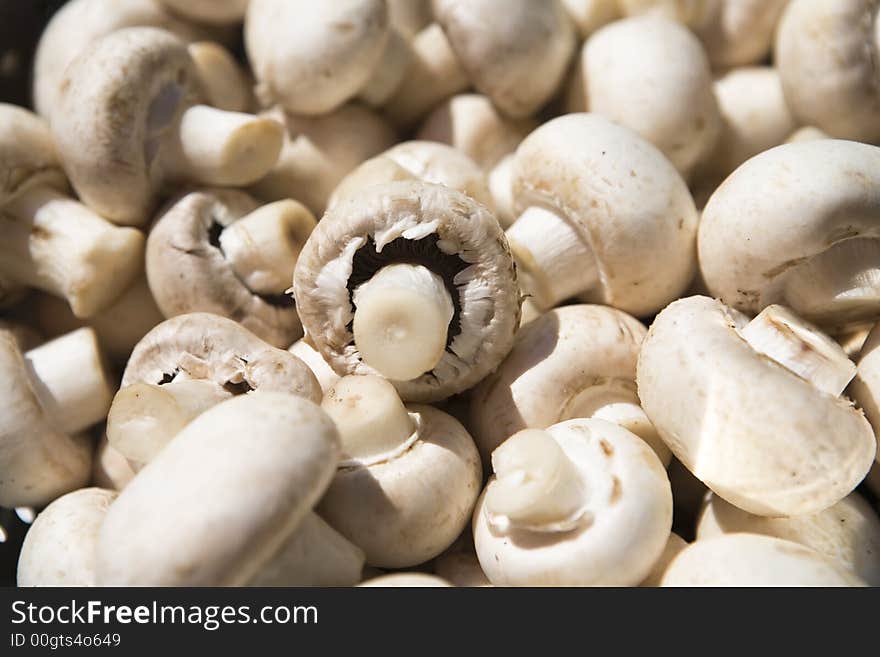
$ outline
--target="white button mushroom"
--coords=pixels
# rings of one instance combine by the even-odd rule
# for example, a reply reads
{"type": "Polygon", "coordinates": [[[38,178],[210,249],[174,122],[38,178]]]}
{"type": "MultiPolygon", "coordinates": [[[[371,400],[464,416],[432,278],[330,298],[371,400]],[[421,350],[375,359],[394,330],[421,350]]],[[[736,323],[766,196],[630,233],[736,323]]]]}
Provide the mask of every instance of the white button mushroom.
{"type": "Polygon", "coordinates": [[[322,355],[318,352],[309,336],[305,336],[289,347],[288,351],[302,360],[309,368],[315,376],[321,387],[323,393],[325,396],[335,383],[341,378],[324,359],[322,355]]]}
{"type": "Polygon", "coordinates": [[[240,23],[243,19],[250,0],[158,0],[170,10],[191,20],[211,24],[221,24],[240,23]]]}
{"type": "Polygon", "coordinates": [[[435,559],[433,568],[434,574],[449,582],[455,587],[488,587],[492,585],[481,568],[474,546],[472,531],[469,526],[459,539],[442,554],[435,559]]]}
{"type": "Polygon", "coordinates": [[[120,491],[131,481],[136,474],[127,459],[110,445],[105,432],[102,432],[94,457],[92,473],[92,482],[99,487],[111,490],[120,491]]]}
{"type": "Polygon", "coordinates": [[[511,435],[525,428],[542,429],[567,419],[595,417],[619,424],[641,437],[655,450],[665,466],[670,460],[670,452],[659,437],[639,404],[635,388],[636,364],[641,343],[646,333],[645,327],[626,313],[605,306],[573,305],[555,309],[532,321],[518,332],[513,349],[498,368],[478,385],[471,394],[469,426],[485,462],[489,462],[489,455],[511,435]]]}
{"type": "Polygon", "coordinates": [[[583,41],[591,34],[604,25],[616,19],[621,15],[617,0],[562,0],[563,5],[577,28],[580,37],[583,41]]]}
{"type": "Polygon", "coordinates": [[[83,488],[60,497],[39,513],[27,533],[19,556],[17,572],[17,584],[21,587],[48,586],[97,586],[96,551],[100,527],[111,504],[118,494],[114,491],[98,488],[83,488]]]}
{"type": "Polygon", "coordinates": [[[429,25],[433,18],[430,0],[387,0],[390,23],[405,36],[410,37],[429,25]]]}
{"type": "Polygon", "coordinates": [[[664,468],[652,450],[638,437],[615,424],[595,419],[577,419],[556,424],[545,430],[528,429],[517,433],[496,449],[492,456],[495,478],[491,478],[474,512],[474,540],[480,563],[489,580],[496,585],[546,586],[561,585],[635,585],[642,581],[660,556],[668,539],[672,521],[672,494],[664,468]]]}
{"type": "Polygon", "coordinates": [[[402,587],[423,588],[446,587],[453,586],[449,582],[439,577],[423,573],[396,573],[387,575],[376,577],[361,583],[359,586],[366,587],[402,587]]]}
{"type": "Polygon", "coordinates": [[[650,573],[646,579],[641,582],[640,587],[660,587],[663,576],[675,557],[687,547],[688,543],[674,532],[671,532],[669,537],[662,553],[655,563],[650,573]]]}
{"type": "Polygon", "coordinates": [[[367,563],[377,567],[400,568],[414,566],[435,557],[452,544],[467,525],[480,489],[482,475],[478,453],[468,432],[451,416],[428,406],[404,406],[393,386],[379,376],[343,376],[325,397],[322,407],[336,423],[342,440],[342,458],[336,475],[318,507],[318,512],[341,533],[365,551],[367,563]]]}
{"type": "Polygon", "coordinates": [[[237,112],[249,112],[254,104],[251,88],[253,83],[248,72],[245,72],[229,51],[221,45],[210,41],[200,41],[189,44],[188,50],[209,105],[222,110],[237,112]]]}
{"type": "Polygon", "coordinates": [[[583,301],[604,303],[638,316],[654,313],[687,289],[696,267],[695,243],[698,218],[690,193],[680,175],[660,151],[633,132],[597,115],[577,114],[558,117],[529,134],[516,151],[513,186],[519,218],[506,232],[524,290],[541,309],[548,309],[573,296],[583,297],[583,301]]]}
{"type": "Polygon", "coordinates": [[[662,587],[790,587],[795,586],[840,587],[865,586],[856,576],[833,564],[816,552],[804,546],[778,538],[745,533],[733,533],[695,542],[682,551],[671,563],[663,577],[662,587]]]}
{"type": "Polygon", "coordinates": [[[167,182],[194,181],[207,185],[238,186],[253,183],[268,173],[277,161],[283,142],[283,126],[276,121],[247,114],[222,111],[200,104],[200,87],[196,69],[184,43],[166,31],[143,27],[122,29],[100,39],[69,65],[51,117],[51,126],[64,166],[76,191],[87,205],[116,223],[143,224],[167,182]]]}
{"type": "MultiPolygon", "coordinates": [[[[863,411],[874,429],[876,435],[880,435],[880,391],[880,338],[880,324],[877,324],[868,334],[861,347],[857,361],[857,372],[849,388],[848,392],[863,411]]],[[[880,462],[880,443],[878,443],[877,461],[880,462]]]]}
{"type": "Polygon", "coordinates": [[[655,318],[640,352],[637,375],[638,393],[645,411],[674,455],[698,478],[721,497],[752,514],[772,516],[814,513],[830,506],[849,494],[866,474],[877,449],[872,429],[861,413],[839,395],[856,371],[838,344],[781,307],[770,306],[753,321],[707,297],[690,297],[672,303],[655,318]]]}
{"type": "Polygon", "coordinates": [[[363,189],[325,214],[303,248],[294,274],[294,293],[301,322],[320,353],[339,374],[378,372],[391,379],[406,401],[436,401],[470,388],[496,367],[510,349],[519,319],[519,296],[513,262],[499,223],[484,207],[463,194],[442,186],[419,182],[395,182],[363,189]],[[369,343],[362,354],[363,339],[369,343]]]}

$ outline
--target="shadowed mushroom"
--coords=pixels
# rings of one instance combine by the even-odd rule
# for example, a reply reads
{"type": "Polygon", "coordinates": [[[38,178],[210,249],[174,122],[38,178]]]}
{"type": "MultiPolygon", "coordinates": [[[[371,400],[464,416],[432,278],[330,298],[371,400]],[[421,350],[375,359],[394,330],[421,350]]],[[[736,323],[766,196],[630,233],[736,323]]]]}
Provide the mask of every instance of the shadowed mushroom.
{"type": "Polygon", "coordinates": [[[423,573],[394,573],[387,575],[379,576],[363,582],[358,586],[365,587],[408,587],[419,588],[450,587],[454,585],[439,577],[423,573]]]}
{"type": "Polygon", "coordinates": [[[474,511],[474,540],[480,563],[489,580],[496,585],[531,586],[636,585],[646,577],[664,549],[672,524],[672,497],[668,478],[657,456],[641,439],[619,426],[598,419],[576,419],[556,424],[544,430],[528,429],[513,435],[492,454],[494,473],[474,511]]]}
{"type": "Polygon", "coordinates": [[[136,474],[125,457],[110,445],[105,432],[102,432],[94,457],[92,473],[92,481],[95,486],[111,490],[120,491],[127,485],[136,474]]]}
{"type": "Polygon", "coordinates": [[[393,386],[379,376],[343,376],[325,397],[322,407],[336,423],[342,440],[342,458],[336,475],[319,505],[318,512],[352,542],[364,550],[368,564],[385,568],[403,568],[417,565],[435,557],[452,544],[466,526],[480,489],[482,475],[478,453],[468,432],[452,416],[427,406],[404,406],[393,386]]]}
{"type": "MultiPolygon", "coordinates": [[[[857,358],[857,371],[848,391],[852,397],[865,414],[874,429],[875,435],[880,435],[880,391],[880,347],[880,324],[877,324],[866,337],[857,358]]],[[[880,443],[878,443],[877,461],[880,462],[880,443]]]]}
{"type": "Polygon", "coordinates": [[[97,488],[85,488],[67,494],[57,499],[37,515],[36,519],[26,534],[18,561],[17,582],[18,587],[73,586],[96,586],[96,551],[99,529],[111,504],[118,494],[114,491],[97,488]]]}
{"type": "Polygon", "coordinates": [[[577,114],[558,117],[532,132],[517,149],[514,165],[513,191],[519,218],[506,232],[524,291],[540,309],[548,309],[575,295],[589,302],[605,303],[640,317],[655,312],[685,291],[696,269],[695,242],[698,218],[691,195],[678,172],[659,150],[633,132],[597,115],[577,114]]]}
{"type": "Polygon", "coordinates": [[[303,333],[293,300],[284,293],[290,288],[297,256],[316,223],[314,217],[301,203],[287,199],[260,207],[251,196],[236,190],[202,190],[186,193],[172,201],[160,215],[151,230],[147,242],[147,275],[151,291],[162,313],[167,317],[193,312],[208,312],[233,319],[274,346],[287,347],[303,333]]]}
{"type": "Polygon", "coordinates": [[[433,573],[457,587],[487,587],[492,586],[481,567],[474,548],[472,531],[468,528],[456,542],[442,554],[434,560],[433,573]]]}
{"type": "Polygon", "coordinates": [[[418,32],[430,24],[433,18],[430,0],[387,0],[390,23],[402,34],[408,38],[412,37],[418,32]]]}
{"type": "Polygon", "coordinates": [[[619,424],[648,442],[665,466],[670,462],[670,452],[659,437],[639,404],[635,386],[636,366],[641,343],[646,333],[645,327],[626,313],[605,306],[573,305],[554,309],[529,323],[518,332],[513,348],[500,366],[473,390],[471,397],[469,426],[486,464],[491,453],[510,436],[523,429],[542,429],[568,419],[594,417],[619,424]]]}
{"type": "Polygon", "coordinates": [[[679,536],[673,532],[670,535],[663,551],[655,563],[650,573],[646,579],[641,582],[640,587],[657,587],[661,586],[663,576],[674,558],[688,546],[688,543],[679,536]]]}
{"type": "Polygon", "coordinates": [[[511,347],[520,316],[520,302],[513,261],[498,221],[481,205],[461,193],[441,186],[418,182],[398,182],[366,188],[323,216],[300,254],[294,276],[294,293],[301,322],[320,353],[339,374],[378,372],[391,379],[406,401],[436,401],[470,388],[496,367],[511,347]]]}
{"type": "Polygon", "coordinates": [[[874,457],[877,444],[870,426],[862,414],[840,395],[856,371],[838,344],[781,306],[769,306],[754,321],[714,300],[697,296],[673,302],[656,317],[641,348],[637,372],[638,392],[644,409],[672,453],[699,479],[721,497],[749,513],[770,516],[816,513],[843,499],[863,479],[874,457]]]}
{"type": "Polygon", "coordinates": [[[240,23],[243,19],[250,0],[158,0],[170,10],[193,21],[211,24],[229,24],[240,23]]]}
{"type": "Polygon", "coordinates": [[[701,274],[711,294],[739,310],[752,314],[773,303],[786,304],[802,317],[829,330],[877,320],[880,315],[880,197],[874,191],[880,183],[880,147],[839,140],[814,140],[782,145],[757,155],[738,168],[714,193],[705,207],[699,229],[698,245],[701,274]]]}
{"type": "Polygon", "coordinates": [[[219,109],[234,112],[246,112],[251,110],[254,103],[251,90],[253,83],[248,72],[243,69],[228,50],[219,44],[207,41],[201,41],[189,44],[188,52],[194,64],[197,75],[209,105],[219,109]]]}
{"type": "Polygon", "coordinates": [[[69,65],[51,116],[51,126],[64,166],[78,194],[89,207],[116,223],[144,224],[165,184],[192,181],[207,185],[238,186],[253,183],[271,170],[279,156],[283,140],[283,126],[276,121],[247,114],[223,111],[200,104],[201,91],[194,63],[184,43],[166,31],[145,27],[121,29],[97,41],[69,65]]]}
{"type": "Polygon", "coordinates": [[[67,182],[61,169],[49,129],[39,117],[18,107],[0,103],[0,234],[0,277],[14,284],[35,287],[65,299],[78,317],[88,317],[107,307],[136,276],[140,267],[144,238],[136,229],[116,227],[67,195],[67,182]]]}
{"type": "Polygon", "coordinates": [[[724,586],[729,587],[803,587],[807,586],[836,587],[865,586],[856,576],[833,564],[813,550],[799,544],[777,538],[745,533],[733,533],[695,542],[691,544],[672,561],[662,580],[662,587],[724,586]]]}
{"type": "Polygon", "coordinates": [[[562,0],[563,5],[576,27],[579,35],[582,40],[604,25],[616,19],[621,15],[617,0],[562,0]]]}

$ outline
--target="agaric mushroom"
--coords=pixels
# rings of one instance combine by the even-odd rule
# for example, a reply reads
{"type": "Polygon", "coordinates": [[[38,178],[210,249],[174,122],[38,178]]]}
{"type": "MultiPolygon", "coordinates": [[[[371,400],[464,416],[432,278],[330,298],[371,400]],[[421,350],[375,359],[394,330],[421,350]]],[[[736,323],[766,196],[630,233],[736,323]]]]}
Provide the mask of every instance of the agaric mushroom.
{"type": "Polygon", "coordinates": [[[78,317],[90,317],[112,303],[136,275],[142,264],[143,235],[135,229],[116,227],[66,194],[67,182],[60,167],[49,129],[38,116],[12,105],[0,104],[0,148],[3,154],[0,163],[0,232],[4,236],[0,243],[0,276],[13,283],[38,288],[65,299],[78,317]]]}
{"type": "Polygon", "coordinates": [[[851,492],[867,473],[876,451],[876,441],[868,420],[841,394],[856,370],[838,344],[781,306],[770,306],[752,320],[715,300],[697,296],[673,302],[656,317],[642,345],[637,370],[638,395],[647,414],[671,451],[694,475],[725,500],[752,514],[770,516],[816,513],[837,502],[851,492]]]}
{"type": "Polygon", "coordinates": [[[640,587],[660,587],[664,574],[675,557],[687,547],[688,543],[677,534],[673,532],[669,536],[665,548],[655,563],[650,573],[646,579],[641,582],[640,587]]]}
{"type": "Polygon", "coordinates": [[[422,573],[394,573],[376,577],[365,581],[359,584],[360,587],[407,587],[420,588],[449,587],[454,586],[442,578],[433,575],[422,573]]]}
{"type": "Polygon", "coordinates": [[[404,406],[393,385],[380,377],[369,375],[342,377],[325,396],[322,407],[336,423],[342,440],[342,457],[336,475],[318,506],[318,512],[342,534],[365,551],[367,564],[385,568],[403,568],[420,564],[437,556],[453,543],[467,525],[481,486],[482,474],[478,452],[470,436],[461,424],[449,415],[429,406],[404,406]]]}
{"type": "Polygon", "coordinates": [[[880,76],[877,69],[878,47],[875,26],[879,7],[873,0],[840,0],[834,3],[823,0],[791,0],[779,24],[775,47],[775,62],[780,74],[787,102],[800,123],[815,126],[836,138],[875,142],[880,138],[880,76]]]}
{"type": "Polygon", "coordinates": [[[173,12],[190,20],[203,23],[223,25],[241,23],[244,18],[250,0],[158,0],[173,12]]]}
{"type": "MultiPolygon", "coordinates": [[[[876,435],[880,435],[880,347],[880,324],[877,324],[866,337],[858,354],[857,365],[857,371],[848,391],[854,400],[863,411],[874,429],[876,435]]],[[[878,443],[877,461],[880,462],[880,443],[878,443]]]]}
{"type": "Polygon", "coordinates": [[[410,39],[421,30],[430,24],[433,18],[430,0],[387,0],[390,24],[399,32],[410,39]]]}
{"type": "MultiPolygon", "coordinates": [[[[300,397],[281,393],[260,391],[228,400],[206,411],[190,423],[128,484],[111,507],[100,530],[97,551],[97,577],[99,585],[244,585],[253,579],[284,549],[332,479],[339,453],[339,438],[333,423],[314,403],[300,397]]],[[[336,553],[329,551],[323,557],[328,560],[336,553]]]]}
{"type": "Polygon", "coordinates": [[[535,2],[531,0],[433,0],[435,20],[441,25],[461,65],[476,88],[487,96],[502,113],[512,117],[525,117],[533,114],[549,101],[561,83],[576,46],[573,25],[560,1],[535,2]]]}
{"type": "Polygon", "coordinates": [[[316,224],[315,217],[301,204],[290,199],[261,206],[250,196],[237,190],[201,190],[185,193],[173,200],[159,216],[148,235],[146,271],[151,291],[162,313],[168,318],[191,312],[209,312],[232,319],[276,347],[287,347],[302,335],[301,325],[291,298],[285,294],[292,282],[295,262],[302,247],[316,224]]]}
{"type": "Polygon", "coordinates": [[[598,29],[616,19],[621,15],[617,0],[562,0],[562,4],[576,27],[581,40],[585,40],[590,35],[598,29]]]}
{"type": "Polygon", "coordinates": [[[96,586],[96,551],[99,529],[111,504],[118,495],[115,491],[92,487],[77,490],[60,497],[39,513],[27,533],[18,559],[17,585],[21,587],[70,586],[96,586]]]}
{"type": "Polygon", "coordinates": [[[532,321],[518,332],[513,348],[498,368],[478,385],[471,394],[469,427],[486,464],[491,453],[510,436],[523,429],[542,429],[568,419],[594,417],[620,424],[646,441],[666,466],[672,456],[639,405],[635,387],[636,366],[640,347],[646,333],[645,327],[626,313],[605,306],[572,305],[555,309],[532,321]]]}
{"type": "Polygon", "coordinates": [[[570,82],[568,108],[570,112],[590,111],[608,118],[634,131],[660,149],[686,178],[701,160],[711,153],[721,129],[721,122],[713,90],[710,66],[699,40],[687,29],[678,23],[658,17],[642,16],[617,21],[598,30],[584,45],[570,82]]]}
{"type": "Polygon", "coordinates": [[[463,193],[493,210],[493,203],[483,171],[466,155],[451,146],[430,141],[405,141],[361,164],[344,178],[335,189],[328,204],[330,210],[344,198],[357,194],[360,190],[373,185],[398,181],[412,180],[440,184],[463,193]]]}
{"type": "Polygon", "coordinates": [[[269,201],[294,197],[307,206],[316,217],[323,215],[328,201],[334,189],[347,174],[362,162],[393,146],[398,141],[394,132],[387,122],[374,112],[359,104],[348,104],[331,113],[316,118],[286,114],[279,106],[264,114],[285,124],[286,128],[285,142],[279,159],[272,171],[249,188],[256,197],[269,201]]]}
{"type": "Polygon", "coordinates": [[[686,289],[696,269],[695,244],[698,218],[692,197],[678,172],[659,150],[631,131],[600,116],[574,113],[551,120],[530,134],[517,149],[514,165],[513,193],[519,217],[506,233],[517,263],[523,290],[540,309],[548,309],[575,295],[586,301],[605,303],[640,317],[657,311],[686,289]]]}
{"type": "Polygon", "coordinates": [[[252,84],[249,73],[245,72],[229,51],[221,45],[210,41],[200,41],[189,44],[188,52],[194,64],[197,76],[200,82],[208,104],[218,109],[234,112],[249,112],[254,104],[251,88],[252,84]]]}
{"type": "Polygon", "coordinates": [[[238,186],[255,182],[271,170],[278,158],[283,142],[283,126],[275,120],[243,113],[227,112],[199,104],[201,93],[196,68],[183,42],[164,30],[143,27],[119,30],[99,40],[69,64],[51,116],[51,127],[66,170],[77,193],[89,207],[116,223],[144,224],[165,184],[189,180],[207,185],[238,186]]]}
{"type": "Polygon", "coordinates": [[[710,495],[697,526],[697,540],[704,540],[718,535],[742,532],[771,536],[801,544],[814,550],[830,561],[863,579],[870,586],[880,586],[880,519],[868,503],[858,493],[852,493],[828,508],[814,514],[790,517],[770,518],[752,515],[726,502],[716,495],[710,495]]]}
{"type": "Polygon", "coordinates": [[[442,554],[434,560],[433,572],[437,576],[442,578],[457,587],[488,587],[492,585],[481,568],[474,546],[472,532],[469,527],[456,542],[442,554]]]}
{"type": "Polygon", "coordinates": [[[699,586],[722,587],[782,587],[803,586],[835,587],[864,586],[863,582],[854,575],[832,563],[810,548],[778,538],[746,533],[733,533],[695,542],[691,544],[674,559],[667,569],[662,580],[662,587],[692,587],[699,586]]]}
{"type": "Polygon", "coordinates": [[[326,395],[336,382],[341,378],[324,359],[322,355],[318,352],[309,336],[305,336],[289,347],[288,351],[302,360],[309,368],[315,376],[321,388],[324,395],[326,395]]]}
{"type": "Polygon", "coordinates": [[[705,207],[699,229],[698,250],[702,277],[712,295],[743,312],[754,314],[772,303],[786,304],[804,318],[830,330],[879,319],[880,309],[878,261],[880,254],[880,197],[873,191],[880,182],[880,148],[860,143],[834,140],[815,140],[782,145],[757,155],[742,165],[716,190],[705,207]]]}
{"type": "Polygon", "coordinates": [[[831,137],[823,131],[813,126],[805,126],[798,129],[791,134],[786,141],[786,143],[795,143],[803,141],[810,141],[822,139],[830,139],[831,137]]]}
{"type": "Polygon", "coordinates": [[[598,419],[576,419],[556,424],[544,430],[528,429],[513,435],[492,454],[494,472],[474,512],[474,542],[481,566],[494,585],[534,586],[573,585],[636,585],[646,577],[664,549],[672,524],[672,496],[665,470],[653,451],[641,439],[617,425],[598,419]]]}
{"type": "Polygon", "coordinates": [[[93,446],[89,437],[80,433],[105,417],[114,392],[104,370],[94,331],[84,328],[22,353],[14,334],[0,329],[0,376],[6,387],[0,412],[3,421],[0,432],[0,506],[11,508],[21,506],[43,506],[60,495],[84,485],[89,480],[93,446]]]}
{"type": "Polygon", "coordinates": [[[364,189],[324,215],[299,255],[294,277],[294,293],[301,322],[322,356],[340,374],[378,372],[391,379],[406,401],[436,401],[472,387],[499,364],[511,347],[520,316],[520,301],[514,264],[500,225],[489,211],[465,195],[445,187],[421,182],[396,182],[364,189]]]}
{"type": "Polygon", "coordinates": [[[99,487],[117,491],[121,491],[133,478],[136,474],[125,457],[110,445],[105,432],[102,432],[94,457],[92,473],[92,482],[99,487]]]}

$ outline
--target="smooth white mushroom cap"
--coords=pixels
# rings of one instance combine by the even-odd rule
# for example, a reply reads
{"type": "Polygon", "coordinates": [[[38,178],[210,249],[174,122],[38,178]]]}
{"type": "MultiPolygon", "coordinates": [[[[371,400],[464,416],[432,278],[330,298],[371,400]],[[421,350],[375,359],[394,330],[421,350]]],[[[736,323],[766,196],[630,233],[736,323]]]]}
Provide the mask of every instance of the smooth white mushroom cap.
{"type": "Polygon", "coordinates": [[[410,587],[419,588],[450,587],[454,585],[439,577],[423,573],[394,573],[373,578],[363,582],[358,586],[367,587],[410,587]]]}
{"type": "Polygon", "coordinates": [[[645,587],[660,587],[663,576],[675,557],[687,547],[688,543],[677,534],[673,532],[670,534],[665,547],[661,555],[657,560],[647,578],[641,582],[640,586],[645,587]]]}

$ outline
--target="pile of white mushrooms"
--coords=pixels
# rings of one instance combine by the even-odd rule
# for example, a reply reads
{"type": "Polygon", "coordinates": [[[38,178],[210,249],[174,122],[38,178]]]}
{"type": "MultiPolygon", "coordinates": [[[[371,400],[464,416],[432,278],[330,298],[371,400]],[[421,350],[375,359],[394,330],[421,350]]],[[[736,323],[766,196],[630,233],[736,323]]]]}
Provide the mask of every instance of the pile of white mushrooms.
{"type": "Polygon", "coordinates": [[[18,557],[18,585],[305,586],[880,586],[880,146],[880,1],[865,0],[71,0],[53,17],[36,48],[32,111],[0,103],[0,500],[0,507],[33,518],[18,557]]]}

